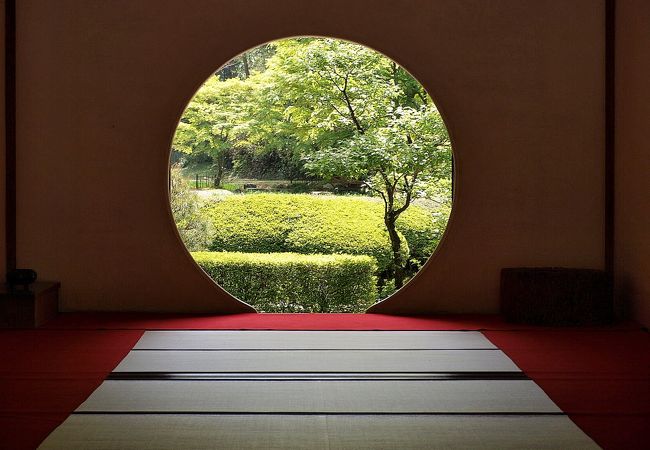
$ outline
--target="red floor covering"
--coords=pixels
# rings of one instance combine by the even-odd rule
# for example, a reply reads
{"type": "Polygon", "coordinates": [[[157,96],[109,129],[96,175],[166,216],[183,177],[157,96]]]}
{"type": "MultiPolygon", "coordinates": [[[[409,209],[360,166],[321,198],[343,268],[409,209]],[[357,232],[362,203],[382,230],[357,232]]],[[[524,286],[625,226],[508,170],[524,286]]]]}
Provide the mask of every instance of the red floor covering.
{"type": "MultiPolygon", "coordinates": [[[[95,330],[99,329],[116,330],[148,330],[195,329],[235,329],[261,330],[265,329],[300,330],[539,330],[545,327],[509,324],[499,315],[481,315],[477,314],[426,316],[396,316],[381,314],[292,314],[252,313],[216,316],[211,315],[165,314],[145,313],[65,313],[45,325],[45,329],[95,330]]],[[[587,328],[591,330],[615,330],[638,329],[638,324],[627,322],[612,326],[587,328]]]]}
{"type": "Polygon", "coordinates": [[[610,327],[559,329],[506,324],[499,316],[464,315],[428,317],[402,317],[382,315],[331,314],[325,315],[246,314],[227,316],[203,316],[140,314],[64,314],[39,330],[0,330],[0,449],[33,449],[84,400],[127,353],[146,329],[265,329],[432,330],[480,330],[546,391],[549,396],[588,434],[605,449],[650,449],[648,434],[650,424],[650,335],[636,324],[626,323],[610,327]]]}
{"type": "Polygon", "coordinates": [[[445,318],[414,317],[394,316],[379,314],[292,314],[252,313],[220,316],[200,315],[128,313],[110,313],[102,314],[70,313],[65,314],[44,326],[49,329],[215,329],[237,329],[330,330],[425,330],[438,329],[442,330],[477,329],[484,327],[501,328],[506,325],[499,316],[476,315],[462,315],[445,318]]]}
{"type": "Polygon", "coordinates": [[[566,330],[558,329],[515,331],[484,331],[485,336],[505,352],[526,374],[536,382],[571,419],[601,446],[607,449],[650,449],[650,333],[639,330],[597,331],[566,330]]]}

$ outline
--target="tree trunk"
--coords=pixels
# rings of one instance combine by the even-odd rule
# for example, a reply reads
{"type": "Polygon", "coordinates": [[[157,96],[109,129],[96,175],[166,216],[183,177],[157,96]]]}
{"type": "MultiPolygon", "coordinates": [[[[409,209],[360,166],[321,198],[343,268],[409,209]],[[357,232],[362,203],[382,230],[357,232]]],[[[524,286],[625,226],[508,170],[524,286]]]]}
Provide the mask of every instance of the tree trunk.
{"type": "Polygon", "coordinates": [[[250,73],[248,57],[246,52],[241,55],[243,63],[244,74],[245,78],[243,79],[247,79],[250,77],[250,73]]]}
{"type": "Polygon", "coordinates": [[[395,288],[398,289],[403,286],[405,277],[405,263],[401,249],[401,239],[396,229],[396,219],[390,212],[385,215],[385,225],[386,225],[391,243],[391,247],[393,255],[393,272],[395,284],[395,288]]]}
{"type": "Polygon", "coordinates": [[[225,158],[225,154],[221,154],[215,158],[214,157],[215,176],[214,180],[215,188],[220,188],[224,172],[225,158]]]}

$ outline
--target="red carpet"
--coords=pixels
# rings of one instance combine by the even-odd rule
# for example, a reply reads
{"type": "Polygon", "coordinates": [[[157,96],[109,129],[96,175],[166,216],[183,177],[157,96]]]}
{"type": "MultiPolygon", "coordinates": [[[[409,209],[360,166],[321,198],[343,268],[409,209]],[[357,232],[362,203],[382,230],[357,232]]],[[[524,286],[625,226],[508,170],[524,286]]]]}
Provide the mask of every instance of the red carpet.
{"type": "MultiPolygon", "coordinates": [[[[395,316],[380,314],[290,314],[252,313],[216,316],[212,315],[163,314],[149,313],[65,313],[43,327],[47,329],[94,330],[100,329],[120,330],[222,329],[275,330],[539,330],[545,327],[509,324],[498,315],[441,315],[433,317],[429,316],[395,316]]],[[[613,326],[587,328],[591,330],[608,330],[639,329],[638,324],[624,323],[613,326]]]]}
{"type": "Polygon", "coordinates": [[[439,318],[393,316],[378,314],[261,314],[255,313],[217,316],[211,315],[186,315],[131,313],[111,313],[101,314],[72,313],[64,314],[44,327],[50,329],[150,329],[166,330],[173,329],[235,329],[330,330],[428,330],[435,329],[446,330],[469,329],[473,330],[485,327],[499,329],[506,325],[499,316],[475,315],[452,316],[439,318]]]}
{"type": "Polygon", "coordinates": [[[527,375],[535,381],[565,413],[604,449],[650,449],[650,333],[639,330],[592,331],[548,329],[544,331],[484,331],[485,335],[511,358],[527,375]]]}
{"type": "Polygon", "coordinates": [[[588,434],[606,449],[650,448],[647,431],[650,425],[650,336],[634,323],[627,323],[611,327],[564,329],[512,325],[493,315],[463,315],[428,317],[402,317],[382,315],[329,314],[325,315],[246,314],[226,316],[170,315],[135,313],[67,313],[38,330],[0,331],[0,448],[33,449],[84,400],[127,353],[146,329],[226,329],[379,330],[483,330],[486,336],[503,350],[588,434]]]}
{"type": "Polygon", "coordinates": [[[127,353],[142,335],[142,331],[100,331],[2,330],[0,337],[0,449],[33,449],[96,389],[99,384],[127,353]]]}

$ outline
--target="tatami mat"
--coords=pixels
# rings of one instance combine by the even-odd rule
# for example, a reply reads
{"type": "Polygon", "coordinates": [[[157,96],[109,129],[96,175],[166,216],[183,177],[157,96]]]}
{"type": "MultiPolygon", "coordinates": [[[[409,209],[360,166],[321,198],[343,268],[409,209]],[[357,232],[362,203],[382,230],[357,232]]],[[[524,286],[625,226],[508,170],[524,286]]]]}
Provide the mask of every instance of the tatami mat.
{"type": "Polygon", "coordinates": [[[108,378],[90,396],[41,446],[45,449],[173,449],[180,448],[265,449],[409,449],[456,448],[488,449],[553,448],[589,449],[598,447],[562,413],[552,400],[503,353],[478,332],[446,331],[147,331],[108,378]]]}
{"type": "Polygon", "coordinates": [[[269,449],[286,450],[309,449],[403,450],[414,449],[559,449],[585,450],[599,448],[565,416],[444,416],[382,416],[366,415],[336,416],[314,415],[72,415],[42,444],[41,449],[162,449],[269,449]]]}
{"type": "Polygon", "coordinates": [[[262,413],[276,412],[299,413],[527,413],[533,412],[558,413],[559,409],[534,382],[526,380],[402,381],[180,381],[137,381],[107,380],[76,410],[82,412],[209,412],[230,413],[239,412],[262,413]]]}
{"type": "Polygon", "coordinates": [[[356,349],[495,349],[496,347],[479,332],[447,331],[147,331],[133,349],[256,349],[260,350],[269,349],[343,349],[347,350],[356,349]]]}
{"type": "Polygon", "coordinates": [[[497,350],[392,350],[370,351],[349,350],[287,351],[133,351],[116,367],[115,372],[286,372],[400,372],[406,369],[413,372],[519,371],[517,367],[505,354],[497,350]]]}

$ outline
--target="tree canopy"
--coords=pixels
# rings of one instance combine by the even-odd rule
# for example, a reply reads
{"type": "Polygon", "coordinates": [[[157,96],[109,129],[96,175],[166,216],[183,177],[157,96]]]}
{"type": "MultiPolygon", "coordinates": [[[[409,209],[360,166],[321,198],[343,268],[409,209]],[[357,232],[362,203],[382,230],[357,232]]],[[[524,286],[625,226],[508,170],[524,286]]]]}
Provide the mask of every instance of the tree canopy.
{"type": "Polygon", "coordinates": [[[184,153],[198,152],[209,154],[215,163],[215,174],[221,179],[226,159],[230,157],[236,170],[245,166],[256,155],[276,155],[283,163],[283,174],[290,179],[306,174],[326,179],[341,179],[363,183],[369,191],[383,200],[385,224],[390,237],[393,254],[393,274],[397,288],[402,286],[407,257],[394,223],[417,197],[429,196],[437,181],[444,190],[451,173],[451,152],[449,138],[440,114],[426,91],[406,70],[390,59],[364,46],[339,39],[305,37],[279,40],[246,52],[227,64],[199,90],[186,109],[174,139],[173,148],[184,153]]]}

